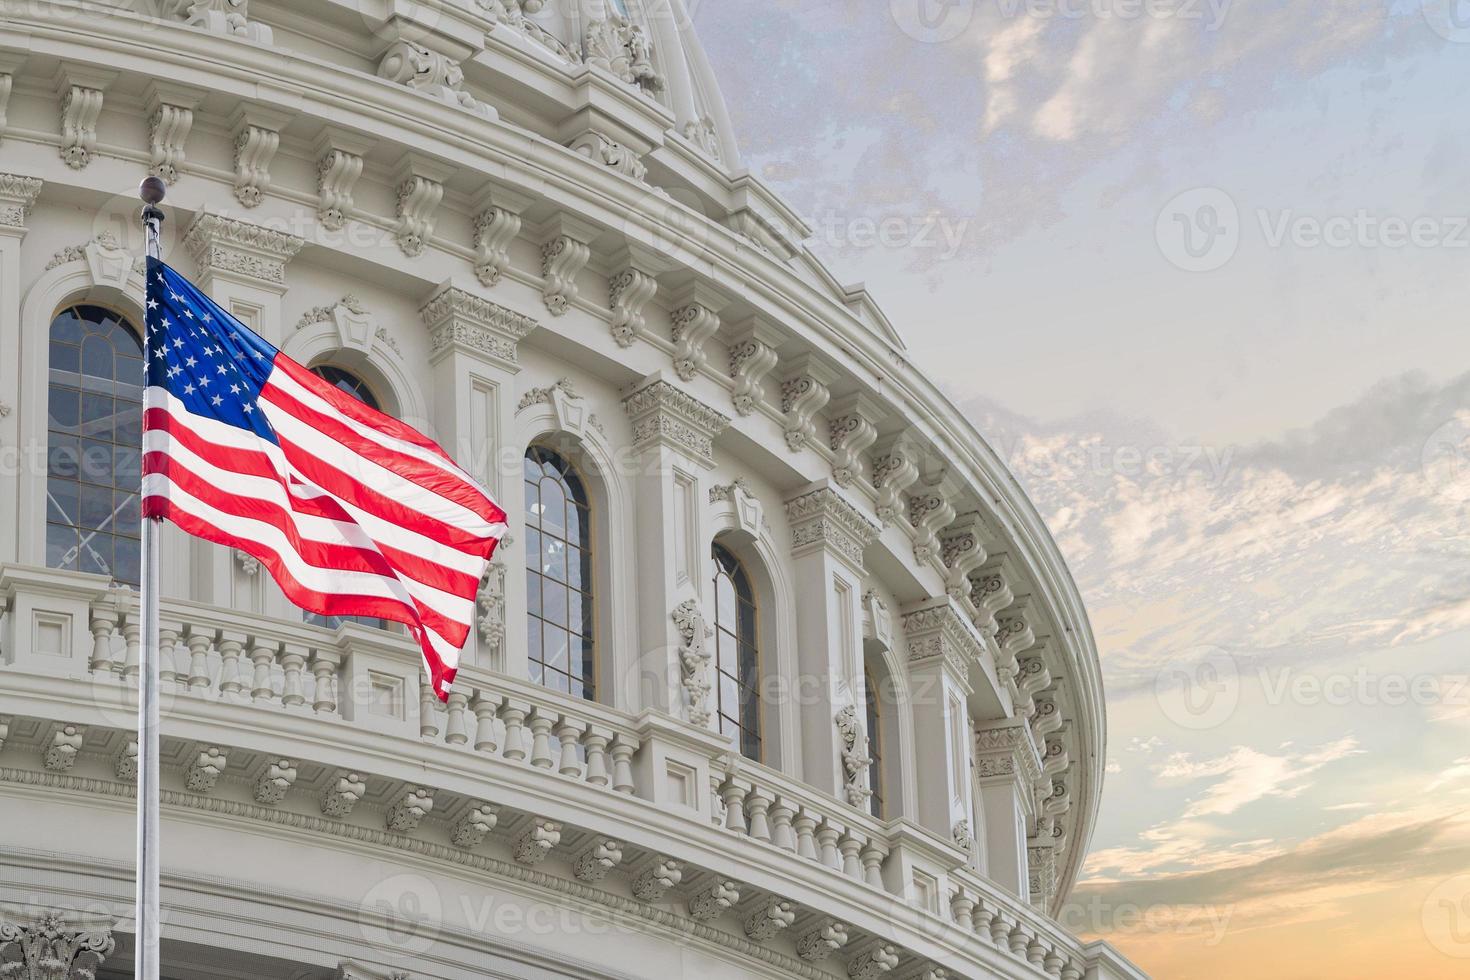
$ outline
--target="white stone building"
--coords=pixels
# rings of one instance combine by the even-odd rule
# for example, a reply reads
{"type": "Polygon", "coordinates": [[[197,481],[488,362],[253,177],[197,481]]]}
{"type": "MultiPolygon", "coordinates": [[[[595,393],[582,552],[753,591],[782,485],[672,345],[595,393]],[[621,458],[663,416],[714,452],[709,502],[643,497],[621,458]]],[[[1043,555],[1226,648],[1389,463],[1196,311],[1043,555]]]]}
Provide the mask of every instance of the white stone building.
{"type": "Polygon", "coordinates": [[[397,627],[303,618],[251,559],[164,529],[164,964],[167,978],[1029,978],[1140,978],[1109,946],[1078,942],[1054,919],[1076,878],[1096,815],[1103,771],[1104,719],[1097,653],[1077,590],[1039,517],[994,453],[908,359],[899,333],[861,288],[840,285],[805,249],[803,222],[742,165],[717,84],[678,0],[6,0],[0,16],[0,956],[30,977],[131,976],[134,720],[142,296],[136,185],[149,172],[170,183],[164,257],[270,341],[366,400],[432,433],[495,492],[513,523],[479,599],[482,617],[447,707],[424,695],[417,649],[397,627]]]}

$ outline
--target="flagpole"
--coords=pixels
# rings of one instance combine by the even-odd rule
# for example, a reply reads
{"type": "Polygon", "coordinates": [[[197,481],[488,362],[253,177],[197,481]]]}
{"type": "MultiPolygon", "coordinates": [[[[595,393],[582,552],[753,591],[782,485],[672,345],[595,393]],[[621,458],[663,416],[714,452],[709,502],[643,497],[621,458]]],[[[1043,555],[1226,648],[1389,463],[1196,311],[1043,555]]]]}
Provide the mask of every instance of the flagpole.
{"type": "MultiPolygon", "coordinates": [[[[159,773],[159,579],[160,557],[158,547],[160,518],[144,516],[141,529],[141,570],[140,581],[141,637],[138,713],[138,749],[135,971],[135,980],[159,980],[160,920],[159,872],[160,808],[159,773]]],[[[163,180],[151,175],[140,184],[139,195],[145,205],[141,213],[148,258],[161,258],[159,240],[164,213],[158,206],[166,196],[163,180]]],[[[148,398],[145,378],[145,411],[148,398]]]]}

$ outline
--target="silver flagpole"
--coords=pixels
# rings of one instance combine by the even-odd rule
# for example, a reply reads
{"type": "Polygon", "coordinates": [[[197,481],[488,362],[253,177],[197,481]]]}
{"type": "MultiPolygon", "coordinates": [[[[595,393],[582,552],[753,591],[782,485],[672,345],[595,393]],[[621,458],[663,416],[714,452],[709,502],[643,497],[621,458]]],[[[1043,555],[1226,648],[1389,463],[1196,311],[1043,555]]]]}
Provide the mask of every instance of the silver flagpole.
{"type": "MultiPolygon", "coordinates": [[[[159,768],[159,579],[160,557],[158,547],[160,518],[144,518],[141,529],[141,574],[140,578],[141,638],[138,715],[138,749],[135,980],[159,980],[160,921],[159,866],[160,816],[159,768]]],[[[152,175],[141,182],[139,193],[145,204],[141,214],[148,258],[161,258],[159,240],[164,214],[158,206],[164,199],[165,186],[162,180],[152,175]]],[[[145,411],[147,406],[147,383],[145,378],[145,411]]]]}

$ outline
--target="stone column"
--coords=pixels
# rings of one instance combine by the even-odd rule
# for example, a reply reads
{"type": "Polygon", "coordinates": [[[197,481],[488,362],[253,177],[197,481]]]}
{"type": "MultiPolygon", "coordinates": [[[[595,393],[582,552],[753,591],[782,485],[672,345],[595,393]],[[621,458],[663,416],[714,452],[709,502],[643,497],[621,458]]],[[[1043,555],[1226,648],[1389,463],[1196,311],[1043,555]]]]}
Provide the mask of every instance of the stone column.
{"type": "Polygon", "coordinates": [[[0,173],[0,351],[8,352],[0,361],[0,556],[44,565],[44,555],[21,555],[18,506],[27,458],[26,447],[20,445],[19,406],[21,359],[18,355],[22,349],[20,313],[22,294],[20,263],[21,244],[26,234],[26,221],[44,183],[38,178],[0,173]]]}
{"type": "MultiPolygon", "coordinates": [[[[538,326],[533,319],[500,306],[446,281],[420,311],[430,335],[433,382],[431,413],[434,436],[459,464],[484,484],[507,513],[511,543],[501,545],[507,552],[524,538],[524,515],[522,511],[519,448],[506,445],[514,414],[514,377],[519,371],[517,343],[538,326]]],[[[525,615],[524,574],[507,575],[505,559],[498,554],[481,594],[479,618],[485,621],[485,629],[476,629],[465,658],[467,663],[497,668],[518,677],[526,675],[525,643],[505,644],[505,623],[523,624],[525,615]]]]}
{"type": "Polygon", "coordinates": [[[94,976],[115,947],[111,922],[98,917],[54,910],[46,910],[0,921],[0,958],[19,969],[23,976],[37,980],[63,980],[75,976],[94,976]]]}
{"type": "Polygon", "coordinates": [[[715,727],[708,624],[714,620],[705,604],[709,591],[704,575],[709,548],[707,480],[714,463],[713,440],[728,426],[729,418],[683,391],[661,371],[642,379],[623,400],[632,425],[635,451],[630,463],[637,547],[639,648],[636,664],[629,657],[617,666],[620,676],[613,679],[615,704],[628,709],[649,708],[674,715],[701,727],[715,727]]]}
{"type": "Polygon", "coordinates": [[[803,778],[818,788],[863,808],[867,801],[867,734],[863,729],[863,670],[862,666],[864,549],[877,538],[878,528],[831,486],[823,482],[786,502],[785,514],[792,533],[794,589],[800,600],[797,605],[799,691],[819,696],[802,698],[803,778]]]}
{"type": "Polygon", "coordinates": [[[902,622],[908,650],[908,672],[913,710],[916,757],[925,761],[918,773],[917,817],[920,823],[946,840],[954,840],[962,822],[967,826],[972,814],[970,767],[970,727],[971,667],[983,660],[984,644],[967,617],[948,596],[937,596],[903,607],[902,622]]]}
{"type": "Polygon", "coordinates": [[[1023,901],[1030,901],[1030,873],[1028,855],[1028,822],[1034,809],[1032,788],[1041,777],[1041,763],[1024,721],[1015,719],[978,726],[975,733],[976,773],[980,796],[979,805],[983,813],[983,846],[989,878],[1023,901]]]}
{"type": "MultiPolygon", "coordinates": [[[[240,220],[201,211],[187,229],[181,242],[196,265],[195,282],[209,297],[268,342],[280,347],[284,338],[283,312],[287,265],[305,244],[304,239],[240,220]]],[[[165,592],[238,609],[289,618],[301,615],[268,578],[252,562],[231,560],[231,551],[196,538],[185,538],[177,529],[167,525],[164,532],[165,579],[172,565],[177,580],[172,586],[165,580],[165,592]]]]}

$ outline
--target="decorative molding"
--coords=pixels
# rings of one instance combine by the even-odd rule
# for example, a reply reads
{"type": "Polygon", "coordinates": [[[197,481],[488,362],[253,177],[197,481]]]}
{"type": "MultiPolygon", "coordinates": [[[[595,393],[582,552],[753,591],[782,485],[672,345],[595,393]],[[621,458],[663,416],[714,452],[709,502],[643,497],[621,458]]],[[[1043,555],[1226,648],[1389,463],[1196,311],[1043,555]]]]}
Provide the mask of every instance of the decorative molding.
{"type": "Polygon", "coordinates": [[[737,905],[740,899],[739,884],[729,879],[717,878],[712,884],[706,887],[688,900],[688,910],[691,917],[699,921],[713,921],[737,905]]]}
{"type": "Polygon", "coordinates": [[[868,784],[870,768],[873,760],[869,754],[869,738],[853,704],[843,706],[835,715],[835,721],[840,738],[841,754],[844,770],[844,793],[846,801],[852,806],[864,808],[873,794],[868,784]]]}
{"type": "Polygon", "coordinates": [[[366,784],[362,776],[354,772],[339,771],[330,777],[320,797],[320,809],[324,816],[340,819],[350,815],[355,806],[366,794],[366,784]]]}
{"type": "Polygon", "coordinates": [[[494,562],[488,566],[477,593],[478,616],[477,625],[482,642],[497,655],[502,653],[507,629],[505,595],[506,568],[502,563],[494,562]]]}
{"type": "Polygon", "coordinates": [[[540,864],[555,846],[560,843],[562,836],[562,825],[558,822],[548,819],[533,817],[528,827],[518,838],[512,856],[517,863],[530,866],[540,864]]]}
{"type": "Polygon", "coordinates": [[[707,114],[698,119],[687,121],[683,128],[683,136],[712,160],[718,163],[724,160],[715,121],[707,114]]]}
{"type": "Polygon", "coordinates": [[[504,207],[491,205],[483,210],[476,216],[474,228],[475,272],[478,281],[487,288],[497,285],[510,266],[509,248],[521,232],[522,220],[519,214],[504,207]]]}
{"type": "Polygon", "coordinates": [[[586,130],[567,144],[568,148],[586,157],[595,163],[638,181],[644,181],[647,175],[647,169],[636,152],[606,135],[594,130],[586,130]]]}
{"type": "Polygon", "coordinates": [[[1050,846],[1039,847],[1027,846],[1028,880],[1031,901],[1034,907],[1045,909],[1049,906],[1056,887],[1056,849],[1050,846]]]}
{"type": "Polygon", "coordinates": [[[679,862],[661,855],[655,855],[651,863],[632,881],[632,893],[639,901],[650,904],[662,903],[670,890],[679,884],[683,876],[683,871],[679,862]]]}
{"type": "Polygon", "coordinates": [[[286,115],[249,107],[238,114],[234,129],[234,185],[236,199],[246,208],[258,207],[271,184],[270,166],[279,147],[279,130],[290,119],[286,115]]]}
{"type": "Polygon", "coordinates": [[[397,797],[388,809],[386,816],[386,825],[388,830],[400,833],[405,833],[417,829],[421,821],[433,809],[435,790],[422,787],[407,787],[397,797]]]}
{"type": "Polygon", "coordinates": [[[890,526],[902,516],[906,505],[905,493],[920,477],[918,453],[905,438],[901,436],[886,442],[874,455],[872,483],[878,491],[875,510],[879,519],[885,527],[890,526]]]}
{"type": "Polygon", "coordinates": [[[85,727],[75,725],[56,725],[47,740],[43,744],[42,759],[45,770],[55,773],[66,773],[72,769],[82,746],[85,734],[85,727]]]}
{"type": "Polygon", "coordinates": [[[679,638],[678,652],[681,671],[681,683],[687,699],[688,720],[692,724],[703,727],[710,723],[709,697],[711,689],[709,674],[710,654],[706,647],[706,640],[715,633],[706,623],[697,599],[688,599],[678,605],[671,614],[679,638]]]}
{"type": "Polygon", "coordinates": [[[902,614],[902,627],[906,639],[910,664],[937,660],[949,669],[957,682],[967,687],[970,665],[980,663],[985,653],[983,641],[955,604],[946,595],[922,601],[902,614]]]}
{"type": "Polygon", "coordinates": [[[574,383],[569,378],[561,378],[551,386],[529,389],[518,402],[517,411],[522,411],[536,404],[550,404],[554,402],[557,394],[574,399],[581,397],[575,392],[574,383]]]}
{"type": "Polygon", "coordinates": [[[1015,601],[1015,596],[1008,583],[1005,574],[998,568],[971,573],[970,601],[976,608],[976,625],[984,635],[994,637],[1000,628],[996,616],[1015,601]]]}
{"type": "Polygon", "coordinates": [[[188,26],[199,28],[220,35],[242,39],[266,46],[273,45],[273,30],[267,25],[248,22],[248,0],[163,0],[161,15],[166,18],[184,18],[188,26]]]}
{"type": "Polygon", "coordinates": [[[830,446],[834,453],[833,466],[833,479],[840,487],[848,487],[865,475],[862,455],[876,442],[878,434],[876,423],[882,414],[878,404],[860,393],[855,393],[832,402],[828,406],[828,417],[830,446]]]}
{"type": "Polygon", "coordinates": [[[154,106],[149,118],[150,173],[170,184],[176,183],[179,177],[179,169],[186,160],[186,142],[192,127],[194,105],[181,105],[159,100],[154,106]]]}
{"type": "MultiPolygon", "coordinates": [[[[584,30],[582,47],[585,62],[610,73],[626,84],[635,86],[649,93],[661,92],[665,82],[654,66],[652,42],[640,26],[617,14],[608,17],[592,20],[584,30]]],[[[535,0],[536,6],[540,7],[540,0],[535,0]]],[[[516,0],[502,0],[512,3],[516,0]]]]}
{"type": "Polygon", "coordinates": [[[580,852],[573,865],[573,874],[580,881],[592,883],[604,880],[609,872],[620,864],[623,858],[623,846],[621,842],[605,836],[597,835],[580,852]]]}
{"type": "Polygon", "coordinates": [[[713,467],[713,441],[729,424],[729,418],[654,374],[623,399],[624,408],[633,426],[633,442],[635,449],[642,451],[655,445],[663,445],[682,452],[707,467],[713,467]]]}
{"type": "Polygon", "coordinates": [[[509,370],[517,370],[517,344],[539,325],[534,319],[446,283],[420,310],[420,316],[431,334],[431,360],[435,360],[451,349],[485,358],[509,370]]]}
{"type": "Polygon", "coordinates": [[[971,851],[974,845],[974,839],[971,829],[970,820],[962,819],[955,823],[952,829],[952,837],[956,845],[964,851],[971,851]]]}
{"type": "Polygon", "coordinates": [[[436,226],[436,214],[444,192],[442,181],[449,175],[449,170],[409,156],[401,168],[401,174],[397,187],[395,240],[405,255],[411,258],[421,255],[436,226]]]}
{"type": "Polygon", "coordinates": [[[779,342],[779,334],[772,328],[759,321],[752,321],[749,326],[733,339],[729,349],[729,369],[733,384],[732,398],[737,414],[747,417],[756,411],[765,398],[764,378],[777,366],[779,358],[776,346],[779,342]]]}
{"type": "Polygon", "coordinates": [[[20,175],[0,173],[0,226],[16,229],[24,229],[30,213],[43,187],[43,181],[38,178],[20,175]]]}
{"type": "Polygon", "coordinates": [[[657,293],[658,283],[652,275],[630,266],[611,278],[609,282],[609,301],[612,312],[611,333],[618,345],[624,348],[630,347],[645,331],[647,323],[642,310],[657,293]]]}
{"type": "Polygon", "coordinates": [[[817,443],[816,414],[824,408],[830,399],[829,385],[835,380],[836,374],[819,363],[809,355],[802,355],[793,373],[788,374],[782,385],[782,412],[786,415],[785,436],[789,449],[794,452],[817,443]]]}
{"type": "Polygon", "coordinates": [[[262,566],[258,559],[244,551],[237,548],[232,551],[235,562],[243,574],[250,577],[257,576],[262,566]]]}
{"type": "Polygon", "coordinates": [[[793,903],[773,895],[768,895],[760,899],[746,918],[743,925],[746,935],[753,940],[763,943],[767,942],[794,923],[797,914],[793,903]]]}
{"type": "Polygon", "coordinates": [[[201,794],[207,794],[212,792],[220,775],[224,772],[228,764],[227,750],[219,746],[208,746],[201,749],[195,753],[186,771],[186,786],[189,791],[201,794]]]}
{"type": "Polygon", "coordinates": [[[826,486],[786,501],[785,512],[793,534],[793,555],[799,556],[818,548],[827,548],[861,575],[864,571],[864,551],[878,536],[879,528],[860,513],[839,493],[826,486]]]}
{"type": "Polygon", "coordinates": [[[987,560],[988,555],[981,538],[982,520],[978,512],[971,512],[960,516],[954,524],[944,530],[939,536],[940,559],[945,569],[945,582],[947,595],[963,605],[969,603],[972,587],[969,574],[987,560]]]}
{"type": "Polygon", "coordinates": [[[955,510],[942,489],[936,486],[922,491],[909,498],[909,520],[915,529],[914,550],[915,560],[921,565],[931,564],[940,558],[938,532],[954,520],[955,510]]]}
{"type": "Polygon", "coordinates": [[[463,72],[459,65],[447,55],[400,38],[390,45],[380,60],[377,71],[379,77],[421,93],[448,106],[462,108],[484,119],[493,120],[499,117],[494,108],[477,100],[465,90],[463,72]]]}
{"type": "Polygon", "coordinates": [[[676,374],[684,381],[692,381],[706,365],[707,355],[704,349],[706,341],[713,336],[720,326],[720,319],[714,310],[700,302],[691,302],[675,310],[671,315],[672,324],[671,339],[674,345],[673,362],[676,374]]]}
{"type": "Polygon", "coordinates": [[[1036,784],[1043,776],[1034,744],[1023,723],[1014,721],[978,728],[974,732],[976,777],[983,780],[1019,778],[1027,787],[1036,784]]]}
{"type": "Polygon", "coordinates": [[[116,257],[120,256],[128,258],[127,265],[130,269],[132,265],[131,257],[127,256],[115,237],[110,231],[103,231],[97,237],[82,245],[69,246],[57,251],[44,267],[46,272],[65,264],[76,261],[88,261],[88,247],[99,249],[116,257]]]}
{"type": "Polygon", "coordinates": [[[797,941],[797,954],[804,960],[811,962],[819,962],[825,960],[846,945],[849,940],[849,934],[845,924],[837,920],[828,918],[820,921],[816,927],[803,934],[797,941]]]}
{"type": "Polygon", "coordinates": [[[96,127],[104,102],[104,93],[116,76],[115,72],[65,63],[57,71],[54,82],[60,97],[60,155],[71,169],[80,170],[89,164],[95,151],[97,136],[96,127]]]}
{"type": "Polygon", "coordinates": [[[255,801],[262,805],[276,805],[283,801],[286,794],[297,779],[298,773],[293,761],[285,759],[273,759],[268,761],[254,785],[253,794],[255,801]]]}
{"type": "Polygon", "coordinates": [[[588,263],[591,255],[589,245],[567,234],[559,234],[544,244],[542,250],[544,286],[543,298],[550,312],[555,316],[564,315],[578,295],[579,290],[575,281],[576,277],[588,263]]]}
{"type": "Polygon", "coordinates": [[[862,601],[864,613],[864,639],[878,644],[886,650],[893,649],[892,617],[887,602],[874,590],[869,590],[864,595],[862,601]]]}
{"type": "Polygon", "coordinates": [[[468,851],[479,845],[484,839],[497,825],[499,814],[499,807],[494,804],[477,801],[471,801],[463,814],[455,821],[450,830],[451,841],[455,847],[468,851]]]}
{"type": "Polygon", "coordinates": [[[198,215],[185,233],[182,243],[202,272],[234,274],[275,287],[285,286],[285,266],[305,245],[304,239],[245,221],[205,212],[198,215]]]}
{"type": "Polygon", "coordinates": [[[318,219],[327,230],[338,231],[344,226],[354,207],[353,191],[363,171],[364,161],[361,155],[337,146],[328,146],[317,161],[318,219]]]}
{"type": "Polygon", "coordinates": [[[847,973],[851,980],[873,980],[889,972],[899,965],[899,959],[895,947],[885,943],[879,943],[870,949],[856,957],[849,963],[847,973]]]}
{"type": "Polygon", "coordinates": [[[98,920],[82,923],[68,913],[48,908],[31,920],[22,923],[0,918],[0,958],[6,961],[0,971],[5,977],[20,980],[91,980],[116,947],[111,925],[98,920]]]}

